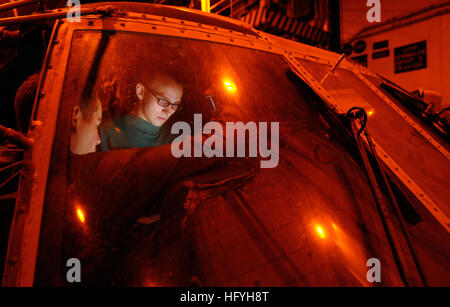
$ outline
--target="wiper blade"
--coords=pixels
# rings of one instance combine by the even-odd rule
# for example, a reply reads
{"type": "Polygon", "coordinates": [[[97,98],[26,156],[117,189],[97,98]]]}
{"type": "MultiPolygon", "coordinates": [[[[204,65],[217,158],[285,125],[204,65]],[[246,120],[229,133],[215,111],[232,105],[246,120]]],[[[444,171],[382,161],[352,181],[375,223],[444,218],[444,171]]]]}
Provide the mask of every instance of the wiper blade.
{"type": "Polygon", "coordinates": [[[407,286],[426,286],[426,281],[419,262],[416,256],[407,230],[397,202],[378,157],[366,126],[367,122],[367,116],[364,109],[357,107],[353,107],[346,113],[351,122],[351,129],[368,177],[370,185],[373,191],[379,214],[381,219],[396,262],[401,276],[407,286]],[[386,207],[389,202],[394,209],[400,223],[401,229],[401,233],[407,245],[408,249],[402,249],[402,238],[396,235],[396,230],[391,218],[386,207]],[[384,185],[389,197],[384,197],[375,172],[368,157],[367,153],[369,153],[375,165],[381,174],[381,178],[380,182],[384,185]],[[360,136],[364,132],[368,145],[368,150],[365,149],[360,136]],[[361,128],[356,127],[358,119],[360,122],[361,128]],[[408,264],[414,263],[415,269],[408,264]]]}

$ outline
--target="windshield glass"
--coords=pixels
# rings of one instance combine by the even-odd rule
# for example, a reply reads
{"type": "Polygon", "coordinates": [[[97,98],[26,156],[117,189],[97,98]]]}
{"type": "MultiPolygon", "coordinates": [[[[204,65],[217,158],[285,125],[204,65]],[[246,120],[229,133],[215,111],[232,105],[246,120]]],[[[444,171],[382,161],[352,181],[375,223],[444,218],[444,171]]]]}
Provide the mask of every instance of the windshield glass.
{"type": "MultiPolygon", "coordinates": [[[[450,162],[445,153],[449,154],[444,145],[435,146],[421,133],[424,129],[418,121],[414,124],[418,127],[413,127],[407,120],[386,103],[359,78],[352,72],[345,69],[337,68],[335,74],[331,74],[324,80],[323,85],[326,90],[332,97],[346,111],[352,107],[357,106],[365,108],[368,115],[368,121],[367,125],[372,137],[393,160],[425,193],[440,209],[439,216],[443,217],[440,221],[447,223],[450,210],[448,203],[450,192],[448,173],[450,162]]],[[[330,69],[330,66],[301,59],[297,59],[317,80],[321,80],[330,69]]],[[[436,211],[431,206],[427,206],[433,215],[436,211]]],[[[380,81],[371,77],[371,81],[380,81]]],[[[426,205],[426,199],[420,199],[426,205]]],[[[394,100],[397,105],[401,104],[394,100]]]]}
{"type": "Polygon", "coordinates": [[[69,284],[65,276],[67,259],[78,258],[82,265],[82,282],[88,285],[338,285],[368,285],[366,263],[369,258],[383,259],[383,282],[397,285],[401,283],[365,174],[352,158],[330,135],[330,129],[317,110],[321,101],[310,88],[293,76],[284,60],[277,55],[235,46],[170,37],[130,33],[79,31],[74,33],[64,84],[52,167],[46,201],[36,279],[42,284],[69,284]],[[219,130],[229,124],[244,123],[247,129],[226,134],[226,144],[234,134],[233,148],[225,150],[219,130]],[[222,148],[223,155],[209,155],[204,146],[195,154],[197,134],[207,144],[210,134],[217,135],[211,150],[222,148]],[[172,145],[186,139],[191,140],[177,147],[182,153],[193,142],[193,156],[175,154],[172,145]],[[244,155],[239,154],[239,139],[245,135],[244,155]],[[217,122],[207,130],[206,122],[217,122]],[[272,164],[263,166],[264,159],[272,164]]]}

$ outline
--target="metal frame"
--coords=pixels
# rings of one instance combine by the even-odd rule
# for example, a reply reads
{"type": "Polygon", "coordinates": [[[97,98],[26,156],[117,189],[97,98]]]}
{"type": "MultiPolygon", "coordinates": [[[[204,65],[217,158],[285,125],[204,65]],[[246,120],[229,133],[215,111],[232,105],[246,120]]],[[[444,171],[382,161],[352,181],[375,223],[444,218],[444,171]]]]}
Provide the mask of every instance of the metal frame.
{"type": "Polygon", "coordinates": [[[31,151],[26,152],[24,158],[24,170],[20,182],[13,220],[8,241],[8,249],[2,283],[3,286],[33,286],[34,276],[44,201],[52,148],[59,108],[54,107],[52,98],[61,94],[63,78],[59,78],[60,83],[52,81],[58,81],[58,72],[51,68],[56,67],[60,60],[68,57],[69,48],[64,49],[65,53],[60,57],[65,44],[55,39],[58,34],[65,31],[64,27],[58,29],[59,20],[54,26],[46,56],[43,65],[40,80],[45,79],[43,88],[38,87],[36,100],[40,103],[36,121],[33,121],[30,129],[31,136],[38,145],[33,147],[31,151]]]}
{"type": "Polygon", "coordinates": [[[40,1],[42,0],[19,0],[21,1],[16,1],[3,4],[0,5],[0,12],[2,12],[10,10],[14,10],[21,7],[30,5],[40,1]]]}

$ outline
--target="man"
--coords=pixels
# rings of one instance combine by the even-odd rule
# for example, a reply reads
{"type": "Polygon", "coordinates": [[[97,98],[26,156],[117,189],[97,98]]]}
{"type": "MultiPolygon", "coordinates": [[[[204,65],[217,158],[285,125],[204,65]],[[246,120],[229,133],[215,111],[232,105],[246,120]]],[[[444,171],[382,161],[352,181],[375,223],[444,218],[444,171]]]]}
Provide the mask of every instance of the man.
{"type": "Polygon", "coordinates": [[[183,91],[182,85],[169,75],[164,73],[155,73],[148,84],[141,82],[137,83],[136,88],[136,95],[138,99],[137,108],[129,114],[121,116],[115,117],[100,128],[101,146],[101,151],[105,151],[111,149],[116,149],[148,147],[152,147],[165,144],[160,138],[163,124],[180,108],[183,91]]]}
{"type": "Polygon", "coordinates": [[[100,144],[100,138],[98,132],[98,128],[102,120],[102,107],[100,102],[96,97],[93,101],[74,106],[72,118],[72,126],[70,146],[70,150],[73,154],[82,155],[96,151],[96,146],[100,144]]]}

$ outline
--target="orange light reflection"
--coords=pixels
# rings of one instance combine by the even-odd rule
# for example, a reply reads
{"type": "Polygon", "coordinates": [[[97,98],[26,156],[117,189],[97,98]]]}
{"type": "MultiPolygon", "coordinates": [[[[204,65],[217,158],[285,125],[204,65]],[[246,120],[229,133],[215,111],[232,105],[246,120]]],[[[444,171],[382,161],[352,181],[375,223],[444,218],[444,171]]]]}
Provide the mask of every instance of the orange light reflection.
{"type": "Polygon", "coordinates": [[[79,208],[77,208],[77,215],[80,221],[83,223],[85,222],[85,217],[83,211],[79,208]]]}
{"type": "Polygon", "coordinates": [[[326,234],[322,226],[318,225],[316,227],[316,231],[319,237],[323,239],[326,237],[326,234]]]}
{"type": "Polygon", "coordinates": [[[233,92],[237,90],[236,86],[233,81],[224,80],[224,82],[223,82],[226,89],[233,92]]]}
{"type": "Polygon", "coordinates": [[[365,279],[366,273],[366,261],[369,257],[365,254],[364,248],[360,241],[347,234],[339,227],[334,223],[332,223],[334,241],[337,246],[340,250],[345,259],[346,267],[349,271],[356,279],[361,285],[366,286],[370,286],[370,283],[365,279]]]}

